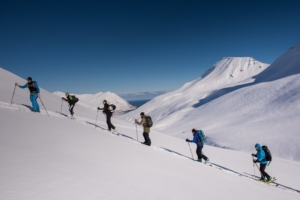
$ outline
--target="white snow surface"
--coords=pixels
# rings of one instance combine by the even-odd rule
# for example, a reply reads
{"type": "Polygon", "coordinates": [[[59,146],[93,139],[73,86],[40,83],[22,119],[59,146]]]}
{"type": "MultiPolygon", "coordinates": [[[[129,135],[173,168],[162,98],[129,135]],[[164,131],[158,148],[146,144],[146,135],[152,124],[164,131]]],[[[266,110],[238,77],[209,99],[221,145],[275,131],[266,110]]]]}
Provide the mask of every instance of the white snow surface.
{"type": "Polygon", "coordinates": [[[184,139],[189,136],[192,128],[202,129],[209,139],[209,144],[226,148],[240,150],[246,152],[251,152],[255,143],[261,143],[267,145],[271,151],[273,156],[291,160],[300,160],[300,135],[299,133],[300,127],[300,42],[274,61],[270,66],[259,62],[251,58],[223,58],[198,79],[188,83],[179,89],[156,98],[135,110],[119,117],[120,119],[132,122],[142,111],[151,116],[154,122],[153,130],[184,139]]]}
{"type": "MultiPolygon", "coordinates": [[[[107,100],[108,103],[116,105],[116,109],[115,112],[118,113],[122,113],[122,112],[131,110],[135,109],[135,107],[131,105],[125,100],[119,96],[114,93],[110,92],[104,92],[106,93],[100,92],[99,93],[93,94],[71,94],[76,96],[79,100],[77,104],[81,105],[87,108],[94,110],[98,107],[102,108],[103,106],[102,102],[104,101],[102,100],[107,100]]],[[[61,97],[65,97],[65,93],[57,91],[57,92],[52,93],[54,94],[61,97]]]]}
{"type": "MultiPolygon", "coordinates": [[[[204,153],[210,158],[211,162],[220,166],[225,170],[220,170],[192,161],[190,149],[184,140],[155,131],[151,131],[152,147],[145,146],[135,141],[138,132],[138,140],[142,141],[142,130],[139,126],[136,133],[136,126],[112,117],[112,122],[118,127],[119,137],[106,131],[105,116],[99,113],[96,126],[95,124],[96,112],[79,105],[74,108],[76,120],[71,120],[64,116],[68,113],[67,106],[60,114],[61,98],[44,90],[41,91],[41,97],[50,116],[47,115],[40,102],[41,113],[34,113],[30,111],[29,90],[16,88],[12,106],[10,104],[15,82],[23,85],[26,81],[15,75],[0,68],[0,128],[0,158],[1,162],[0,173],[0,200],[90,200],[103,199],[124,200],[171,199],[175,200],[204,198],[212,200],[227,199],[237,200],[244,199],[271,199],[276,200],[286,199],[293,200],[299,199],[300,195],[299,171],[300,163],[292,161],[275,158],[267,170],[270,175],[275,176],[282,187],[290,190],[281,189],[248,179],[255,173],[258,177],[258,170],[253,168],[252,159],[249,153],[207,146],[204,147],[204,153]]],[[[190,146],[195,158],[195,145],[190,146]]]]}

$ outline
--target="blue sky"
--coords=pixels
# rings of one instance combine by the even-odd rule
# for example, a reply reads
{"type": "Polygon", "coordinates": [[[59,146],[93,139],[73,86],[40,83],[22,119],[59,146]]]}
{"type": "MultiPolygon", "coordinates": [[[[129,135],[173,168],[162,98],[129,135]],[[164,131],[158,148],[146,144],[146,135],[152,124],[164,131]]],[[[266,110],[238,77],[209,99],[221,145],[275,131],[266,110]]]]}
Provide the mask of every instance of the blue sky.
{"type": "Polygon", "coordinates": [[[231,56],[249,56],[266,63],[271,63],[289,48],[300,41],[300,4],[293,1],[279,1],[275,2],[267,1],[191,1],[187,0],[117,1],[112,0],[98,1],[10,1],[0,0],[0,67],[12,72],[26,79],[29,75],[38,82],[41,87],[51,92],[58,91],[76,93],[93,93],[110,91],[121,94],[150,91],[175,90],[185,83],[197,78],[215,63],[224,57],[231,56]]]}

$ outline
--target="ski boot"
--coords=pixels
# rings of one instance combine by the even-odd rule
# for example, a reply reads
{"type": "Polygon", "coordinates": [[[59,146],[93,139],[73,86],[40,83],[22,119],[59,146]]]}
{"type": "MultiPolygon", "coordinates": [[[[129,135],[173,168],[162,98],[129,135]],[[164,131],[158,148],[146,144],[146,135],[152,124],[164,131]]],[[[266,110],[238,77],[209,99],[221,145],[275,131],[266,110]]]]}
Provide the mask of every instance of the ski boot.
{"type": "Polygon", "coordinates": [[[271,183],[275,180],[273,177],[269,177],[268,181],[266,182],[271,183]]]}
{"type": "Polygon", "coordinates": [[[261,182],[265,182],[265,179],[263,178],[261,178],[257,181],[261,182]]]}

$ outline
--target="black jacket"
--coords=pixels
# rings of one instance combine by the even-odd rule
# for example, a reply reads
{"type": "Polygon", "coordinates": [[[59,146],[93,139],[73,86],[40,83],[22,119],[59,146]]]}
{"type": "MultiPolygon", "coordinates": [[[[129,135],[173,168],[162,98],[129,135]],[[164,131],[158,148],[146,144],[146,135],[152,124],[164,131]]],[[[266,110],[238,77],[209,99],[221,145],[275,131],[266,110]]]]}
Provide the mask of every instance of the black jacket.
{"type": "Polygon", "coordinates": [[[98,106],[98,110],[103,110],[103,113],[108,114],[109,114],[113,113],[109,110],[109,106],[106,102],[106,105],[105,103],[103,108],[99,108],[98,106]]]}

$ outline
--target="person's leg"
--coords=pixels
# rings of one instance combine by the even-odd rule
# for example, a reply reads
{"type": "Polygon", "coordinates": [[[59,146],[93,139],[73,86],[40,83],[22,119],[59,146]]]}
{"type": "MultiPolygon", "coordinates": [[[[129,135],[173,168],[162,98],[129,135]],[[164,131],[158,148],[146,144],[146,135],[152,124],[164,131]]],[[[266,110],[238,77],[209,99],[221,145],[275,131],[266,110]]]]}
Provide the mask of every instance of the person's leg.
{"type": "Polygon", "coordinates": [[[31,110],[34,111],[34,106],[33,95],[30,95],[30,100],[32,104],[32,106],[31,110]]]}
{"type": "Polygon", "coordinates": [[[111,131],[111,127],[112,129],[110,119],[111,116],[108,114],[106,114],[106,117],[107,121],[106,121],[108,126],[108,130],[111,131]]]}
{"type": "Polygon", "coordinates": [[[198,156],[198,160],[199,159],[203,158],[206,162],[207,158],[204,154],[203,156],[202,152],[203,146],[197,146],[197,148],[196,152],[198,156]]]}
{"type": "Polygon", "coordinates": [[[71,107],[70,103],[69,105],[69,111],[71,116],[72,116],[71,107]]]}
{"type": "Polygon", "coordinates": [[[260,172],[261,170],[262,179],[268,178],[267,179],[268,181],[270,178],[270,176],[265,172],[266,164],[260,164],[260,172]]]}
{"type": "Polygon", "coordinates": [[[151,141],[149,135],[149,133],[145,133],[145,144],[149,146],[151,146],[151,141]]]}
{"type": "Polygon", "coordinates": [[[107,114],[108,118],[108,122],[110,127],[109,130],[111,130],[111,128],[114,129],[116,128],[111,122],[112,113],[108,113],[110,114],[107,114]]]}
{"type": "Polygon", "coordinates": [[[146,144],[147,140],[146,136],[146,132],[143,132],[143,136],[145,141],[144,140],[143,144],[146,144]]]}
{"type": "Polygon", "coordinates": [[[38,103],[38,99],[37,101],[38,97],[38,94],[36,94],[35,102],[36,104],[36,111],[39,112],[40,112],[39,104],[38,103]]]}
{"type": "Polygon", "coordinates": [[[34,94],[30,95],[30,100],[32,103],[32,109],[30,110],[35,111],[36,111],[36,96],[37,95],[34,94]]]}
{"type": "Polygon", "coordinates": [[[69,110],[71,115],[73,116],[74,114],[73,109],[75,105],[76,104],[70,104],[69,110]]]}
{"type": "Polygon", "coordinates": [[[198,146],[197,145],[196,153],[198,157],[198,160],[201,160],[201,148],[198,146]]]}

